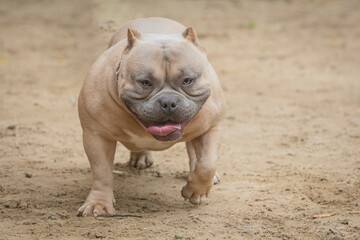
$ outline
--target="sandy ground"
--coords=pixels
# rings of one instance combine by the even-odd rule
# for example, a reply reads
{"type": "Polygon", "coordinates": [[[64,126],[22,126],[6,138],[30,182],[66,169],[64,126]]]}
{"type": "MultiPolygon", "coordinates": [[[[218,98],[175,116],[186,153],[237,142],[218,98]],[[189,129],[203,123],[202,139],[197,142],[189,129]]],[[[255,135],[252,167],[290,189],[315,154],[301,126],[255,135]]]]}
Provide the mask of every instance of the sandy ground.
{"type": "Polygon", "coordinates": [[[176,234],[182,234],[185,239],[360,239],[360,2],[355,0],[274,1],[93,1],[30,1],[2,0],[0,8],[0,239],[174,239],[176,234]],[[116,213],[142,216],[121,218],[79,218],[75,216],[77,209],[85,199],[91,187],[91,172],[82,147],[81,132],[75,100],[91,64],[105,49],[114,30],[127,20],[150,16],[160,16],[172,18],[196,29],[203,45],[207,48],[209,58],[222,80],[227,102],[227,115],[224,125],[224,138],[217,170],[222,177],[221,183],[214,187],[206,204],[197,207],[183,200],[180,194],[188,170],[185,146],[180,144],[167,151],[155,153],[155,165],[143,172],[127,168],[129,153],[122,145],[117,146],[116,169],[123,172],[123,176],[115,175],[116,213]],[[323,218],[313,219],[314,214],[336,214],[323,218]],[[157,177],[157,171],[162,171],[162,177],[157,177]]]}

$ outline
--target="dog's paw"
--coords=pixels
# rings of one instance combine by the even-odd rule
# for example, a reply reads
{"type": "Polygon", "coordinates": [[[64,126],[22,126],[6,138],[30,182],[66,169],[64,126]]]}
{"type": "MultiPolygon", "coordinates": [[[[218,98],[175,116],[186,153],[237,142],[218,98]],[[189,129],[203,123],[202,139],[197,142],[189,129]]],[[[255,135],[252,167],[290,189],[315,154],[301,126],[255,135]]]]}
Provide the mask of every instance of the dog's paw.
{"type": "Polygon", "coordinates": [[[86,202],[78,209],[77,216],[84,216],[82,217],[90,216],[94,216],[96,217],[101,215],[110,216],[114,215],[116,212],[112,205],[106,202],[99,201],[96,201],[92,202],[86,202]]]}
{"type": "Polygon", "coordinates": [[[139,170],[150,167],[153,163],[154,162],[153,159],[151,151],[145,151],[143,152],[131,152],[130,157],[130,166],[135,168],[139,170]]]}
{"type": "Polygon", "coordinates": [[[188,183],[182,188],[181,193],[185,200],[189,199],[189,201],[193,204],[198,205],[204,202],[204,201],[208,195],[213,184],[212,180],[210,184],[198,184],[194,182],[188,181],[188,183]]]}
{"type": "Polygon", "coordinates": [[[77,216],[81,216],[85,217],[88,216],[94,216],[96,217],[101,215],[110,216],[115,214],[116,212],[113,206],[115,202],[115,201],[112,194],[103,193],[97,192],[92,190],[83,205],[79,208],[77,212],[77,216]]]}

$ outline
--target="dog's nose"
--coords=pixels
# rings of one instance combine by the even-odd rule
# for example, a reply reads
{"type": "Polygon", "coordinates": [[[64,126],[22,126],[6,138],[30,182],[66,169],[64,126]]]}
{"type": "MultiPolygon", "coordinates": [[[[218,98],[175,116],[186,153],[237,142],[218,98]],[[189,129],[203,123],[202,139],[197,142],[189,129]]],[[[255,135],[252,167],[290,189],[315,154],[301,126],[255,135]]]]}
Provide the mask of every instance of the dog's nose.
{"type": "Polygon", "coordinates": [[[178,102],[177,98],[171,97],[161,97],[159,101],[161,109],[165,112],[170,114],[174,112],[177,108],[178,102]]]}

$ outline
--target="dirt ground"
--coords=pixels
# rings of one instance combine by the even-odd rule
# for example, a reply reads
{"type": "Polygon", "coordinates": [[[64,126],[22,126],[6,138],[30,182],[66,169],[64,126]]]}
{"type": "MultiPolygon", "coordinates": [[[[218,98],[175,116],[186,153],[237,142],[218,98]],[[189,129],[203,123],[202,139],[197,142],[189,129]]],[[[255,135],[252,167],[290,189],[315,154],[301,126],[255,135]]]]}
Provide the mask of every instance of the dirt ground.
{"type": "Polygon", "coordinates": [[[185,239],[360,239],[360,2],[356,0],[323,0],[283,1],[279,0],[197,1],[30,1],[2,0],[0,8],[0,239],[174,239],[176,234],[182,234],[185,239]],[[75,216],[77,209],[85,199],[91,187],[91,175],[88,162],[82,147],[81,130],[77,114],[76,100],[84,78],[92,63],[105,49],[113,32],[123,23],[134,18],[151,16],[169,17],[196,29],[203,45],[222,82],[227,101],[227,113],[224,125],[223,142],[217,168],[222,178],[220,184],[214,187],[206,204],[196,207],[184,201],[180,194],[189,167],[184,144],[179,144],[169,150],[155,153],[155,165],[141,172],[127,168],[129,152],[119,144],[115,158],[116,168],[125,174],[114,176],[117,214],[137,215],[141,217],[107,218],[80,218],[75,216]],[[336,214],[328,217],[312,219],[316,214],[336,214]],[[159,170],[163,176],[156,177],[159,170]]]}

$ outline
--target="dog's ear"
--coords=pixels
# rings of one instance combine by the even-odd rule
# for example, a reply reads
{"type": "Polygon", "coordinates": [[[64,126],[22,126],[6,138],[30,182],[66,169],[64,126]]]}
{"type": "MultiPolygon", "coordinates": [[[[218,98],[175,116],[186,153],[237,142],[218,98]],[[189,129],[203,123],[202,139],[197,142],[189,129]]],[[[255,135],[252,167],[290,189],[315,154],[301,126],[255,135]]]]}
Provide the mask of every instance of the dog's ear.
{"type": "Polygon", "coordinates": [[[130,50],[134,45],[137,40],[141,38],[141,34],[135,30],[131,28],[128,28],[127,35],[128,44],[126,48],[128,49],[126,50],[130,50]]]}
{"type": "Polygon", "coordinates": [[[200,45],[198,40],[197,35],[195,31],[192,27],[187,27],[189,28],[186,28],[184,32],[182,34],[184,38],[190,41],[196,45],[197,46],[199,46],[200,45]]]}
{"type": "Polygon", "coordinates": [[[200,45],[197,35],[195,31],[192,27],[189,27],[185,29],[185,30],[182,34],[182,36],[186,39],[190,41],[202,52],[206,53],[206,49],[200,45]]]}

